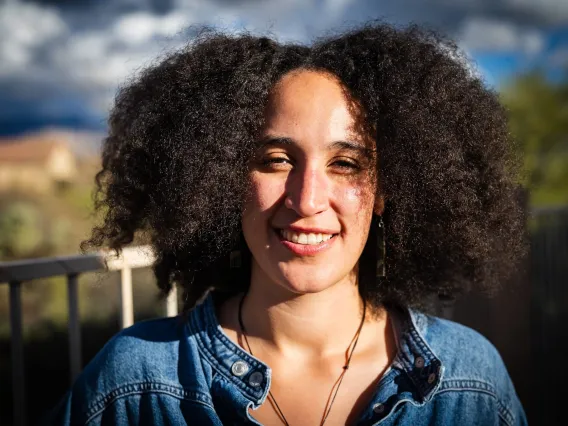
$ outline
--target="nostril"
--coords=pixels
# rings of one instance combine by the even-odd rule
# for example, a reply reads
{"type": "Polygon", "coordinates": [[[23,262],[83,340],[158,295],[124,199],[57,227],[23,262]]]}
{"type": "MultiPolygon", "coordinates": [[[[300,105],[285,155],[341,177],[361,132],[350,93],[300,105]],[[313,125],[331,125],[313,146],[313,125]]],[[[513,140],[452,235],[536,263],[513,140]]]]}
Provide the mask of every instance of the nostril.
{"type": "Polygon", "coordinates": [[[294,209],[294,204],[290,196],[287,194],[285,198],[285,200],[284,205],[289,209],[294,209]]]}

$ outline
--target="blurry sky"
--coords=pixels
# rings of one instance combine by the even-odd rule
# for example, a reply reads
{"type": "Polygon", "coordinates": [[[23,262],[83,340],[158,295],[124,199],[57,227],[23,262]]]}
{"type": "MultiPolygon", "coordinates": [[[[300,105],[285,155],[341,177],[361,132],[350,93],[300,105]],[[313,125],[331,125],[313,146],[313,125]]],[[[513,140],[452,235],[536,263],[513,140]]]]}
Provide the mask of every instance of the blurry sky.
{"type": "Polygon", "coordinates": [[[269,32],[283,41],[289,40],[309,42],[314,36],[376,18],[399,24],[420,23],[442,31],[453,37],[474,61],[486,81],[497,88],[513,75],[535,66],[540,66],[553,78],[558,78],[568,65],[568,0],[208,0],[0,0],[0,134],[13,134],[46,126],[69,127],[80,129],[104,130],[107,113],[117,86],[135,71],[164,51],[180,45],[189,35],[180,31],[194,24],[207,24],[226,29],[246,29],[263,33],[269,32]]]}

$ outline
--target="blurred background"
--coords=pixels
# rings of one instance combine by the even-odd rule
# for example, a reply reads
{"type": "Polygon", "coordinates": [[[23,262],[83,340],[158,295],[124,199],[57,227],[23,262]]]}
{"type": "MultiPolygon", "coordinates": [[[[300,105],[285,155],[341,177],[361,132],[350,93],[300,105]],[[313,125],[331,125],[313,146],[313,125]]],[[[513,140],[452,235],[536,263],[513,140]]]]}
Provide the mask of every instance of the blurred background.
{"type": "MultiPolygon", "coordinates": [[[[0,261],[78,254],[79,241],[87,237],[93,222],[91,192],[99,161],[100,143],[105,134],[107,114],[117,87],[163,52],[181,45],[191,37],[191,25],[207,24],[228,30],[270,33],[282,41],[310,42],[314,37],[377,18],[402,25],[412,22],[429,26],[453,37],[471,60],[473,69],[498,93],[509,110],[511,131],[518,140],[525,164],[522,200],[530,214],[526,225],[532,249],[518,274],[501,294],[491,300],[475,294],[442,312],[484,333],[501,351],[532,424],[560,424],[562,384],[568,377],[563,364],[567,348],[565,327],[568,323],[568,183],[568,0],[63,0],[0,0],[0,261]]],[[[67,337],[67,289],[65,276],[27,281],[22,286],[24,357],[28,420],[32,424],[61,398],[69,384],[67,337]]],[[[119,272],[79,275],[79,301],[84,365],[119,328],[119,272]]],[[[0,426],[13,424],[12,395],[9,285],[0,282],[0,426]]],[[[133,270],[135,320],[164,315],[149,268],[133,270]]]]}

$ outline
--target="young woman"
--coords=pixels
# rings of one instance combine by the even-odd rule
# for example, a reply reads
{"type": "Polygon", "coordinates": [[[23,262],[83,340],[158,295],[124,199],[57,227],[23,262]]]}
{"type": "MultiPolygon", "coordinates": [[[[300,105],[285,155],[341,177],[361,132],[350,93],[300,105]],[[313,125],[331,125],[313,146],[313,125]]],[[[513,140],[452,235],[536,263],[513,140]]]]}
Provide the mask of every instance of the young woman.
{"type": "Polygon", "coordinates": [[[176,284],[184,290],[185,316],[139,323],[117,334],[89,364],[54,414],[54,424],[347,425],[523,425],[527,421],[501,358],[491,343],[470,329],[423,313],[438,295],[454,296],[470,285],[490,289],[506,278],[523,250],[523,215],[515,196],[517,166],[503,110],[494,94],[476,77],[451,42],[416,28],[400,30],[383,24],[372,24],[309,46],[283,45],[267,38],[204,33],[196,41],[147,70],[119,93],[110,120],[110,133],[104,144],[103,167],[98,176],[100,206],[106,216],[86,245],[122,248],[138,233],[149,240],[158,258],[155,268],[158,285],[166,293],[176,284]]]}

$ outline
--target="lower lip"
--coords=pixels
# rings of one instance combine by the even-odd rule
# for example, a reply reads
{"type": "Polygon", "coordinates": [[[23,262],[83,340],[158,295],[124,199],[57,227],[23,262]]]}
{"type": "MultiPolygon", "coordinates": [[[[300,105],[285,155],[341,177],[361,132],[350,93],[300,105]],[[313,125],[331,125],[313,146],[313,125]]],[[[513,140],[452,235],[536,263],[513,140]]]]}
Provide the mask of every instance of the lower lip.
{"type": "Polygon", "coordinates": [[[300,244],[289,241],[284,239],[281,235],[279,231],[275,231],[279,239],[282,244],[296,255],[305,256],[309,256],[318,254],[330,248],[333,244],[337,237],[337,235],[335,235],[330,239],[324,242],[314,245],[300,244]]]}

